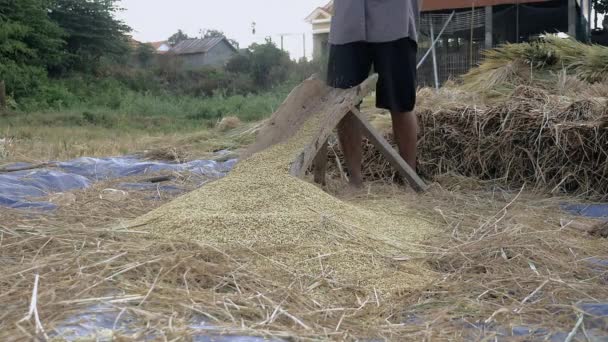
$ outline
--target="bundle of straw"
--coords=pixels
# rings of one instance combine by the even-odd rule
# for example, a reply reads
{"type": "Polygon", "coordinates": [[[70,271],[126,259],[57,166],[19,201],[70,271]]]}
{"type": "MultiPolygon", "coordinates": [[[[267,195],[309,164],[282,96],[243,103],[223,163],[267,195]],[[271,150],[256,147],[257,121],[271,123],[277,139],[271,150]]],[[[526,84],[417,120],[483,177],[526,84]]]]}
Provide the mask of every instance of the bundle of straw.
{"type": "Polygon", "coordinates": [[[551,88],[555,86],[555,80],[562,72],[589,83],[596,83],[608,80],[608,48],[597,45],[589,45],[570,39],[564,39],[550,35],[540,41],[516,44],[509,44],[484,52],[485,58],[483,63],[463,77],[464,87],[470,90],[485,91],[508,84],[524,81],[551,88]]]}
{"type": "MultiPolygon", "coordinates": [[[[568,98],[552,95],[541,89],[520,85],[508,100],[494,105],[472,105],[454,102],[421,108],[418,113],[420,123],[419,148],[419,171],[423,177],[431,179],[446,173],[455,173],[484,180],[494,180],[512,188],[518,188],[525,184],[540,190],[558,193],[581,194],[590,198],[608,199],[608,109],[605,100],[586,99],[574,101],[568,98]]],[[[394,181],[398,174],[373,146],[366,141],[364,145],[364,175],[368,181],[380,180],[394,181]]],[[[339,146],[334,146],[338,159],[342,158],[339,146]]],[[[392,142],[392,133],[384,133],[388,140],[392,142]]],[[[335,163],[335,156],[329,158],[335,163]]]]}

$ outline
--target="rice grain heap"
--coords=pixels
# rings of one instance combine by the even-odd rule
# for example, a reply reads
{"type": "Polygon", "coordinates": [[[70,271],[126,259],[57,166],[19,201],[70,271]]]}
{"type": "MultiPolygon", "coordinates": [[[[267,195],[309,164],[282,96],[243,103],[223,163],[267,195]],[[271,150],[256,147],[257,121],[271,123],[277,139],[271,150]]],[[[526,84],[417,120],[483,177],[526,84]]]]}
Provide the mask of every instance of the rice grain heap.
{"type": "MultiPolygon", "coordinates": [[[[403,261],[421,250],[414,245],[434,232],[430,224],[415,218],[414,212],[406,222],[403,215],[398,216],[376,208],[372,211],[336,199],[314,185],[290,175],[289,167],[325,123],[325,113],[313,111],[295,135],[285,141],[253,155],[239,164],[227,177],[207,185],[172,202],[136,220],[131,226],[146,230],[162,238],[200,241],[227,250],[246,250],[251,258],[250,265],[260,274],[285,281],[287,286],[296,279],[304,277],[310,279],[331,277],[340,286],[358,287],[376,294],[387,295],[423,286],[433,278],[430,272],[414,261],[403,261]]],[[[317,290],[321,293],[328,289],[321,285],[317,290]]],[[[353,291],[345,296],[355,298],[353,291]]]]}

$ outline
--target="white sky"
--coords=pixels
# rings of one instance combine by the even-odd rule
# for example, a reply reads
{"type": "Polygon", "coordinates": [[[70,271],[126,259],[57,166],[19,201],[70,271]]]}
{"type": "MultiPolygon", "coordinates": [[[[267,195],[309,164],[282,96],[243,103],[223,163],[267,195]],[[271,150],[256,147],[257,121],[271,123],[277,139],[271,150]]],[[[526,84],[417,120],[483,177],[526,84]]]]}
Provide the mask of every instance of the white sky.
{"type": "Polygon", "coordinates": [[[296,59],[302,57],[303,53],[302,34],[306,33],[306,48],[308,57],[312,56],[312,27],[304,21],[305,17],[313,11],[316,7],[325,5],[328,0],[174,0],[170,1],[154,0],[122,0],[121,5],[126,10],[119,15],[124,21],[134,29],[133,35],[136,40],[144,42],[165,40],[180,28],[189,35],[197,36],[201,29],[217,29],[225,32],[228,37],[238,41],[242,49],[254,42],[264,42],[264,37],[269,36],[280,46],[279,34],[286,33],[299,34],[295,36],[285,36],[284,41],[285,49],[290,52],[292,58],[296,59]],[[251,28],[252,22],[256,22],[257,33],[254,37],[251,28]]]}

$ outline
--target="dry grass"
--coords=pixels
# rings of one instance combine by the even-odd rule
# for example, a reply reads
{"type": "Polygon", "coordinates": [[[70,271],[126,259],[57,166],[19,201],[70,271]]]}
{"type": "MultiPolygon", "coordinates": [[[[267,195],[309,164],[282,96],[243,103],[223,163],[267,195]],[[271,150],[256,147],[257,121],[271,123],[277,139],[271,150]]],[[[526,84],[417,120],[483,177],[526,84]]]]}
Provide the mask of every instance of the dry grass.
{"type": "Polygon", "coordinates": [[[605,97],[607,92],[608,68],[605,60],[608,55],[608,48],[596,45],[589,45],[573,40],[548,36],[543,41],[517,44],[508,44],[485,52],[485,58],[482,64],[465,75],[456,87],[459,89],[477,93],[487,101],[496,100],[503,100],[509,97],[518,86],[527,86],[546,90],[553,94],[568,96],[574,98],[605,97]]]}
{"type": "Polygon", "coordinates": [[[30,126],[11,127],[0,132],[0,140],[4,138],[12,143],[0,146],[1,153],[0,163],[8,163],[20,161],[37,163],[58,160],[67,160],[80,157],[101,157],[114,156],[138,153],[147,154],[152,158],[164,158],[186,160],[209,157],[211,151],[223,149],[237,150],[252,142],[255,137],[255,129],[258,123],[251,123],[236,128],[221,132],[217,130],[203,128],[194,132],[190,131],[171,133],[157,133],[153,134],[139,130],[107,129],[99,127],[42,127],[34,125],[30,126]]]}
{"type": "MultiPolygon", "coordinates": [[[[85,311],[93,304],[106,303],[116,313],[130,319],[139,332],[174,338],[187,338],[195,333],[188,326],[203,319],[217,325],[236,328],[225,332],[310,340],[351,340],[358,338],[461,340],[494,335],[491,329],[467,328],[465,322],[492,322],[506,327],[523,325],[568,331],[576,324],[579,302],[600,302],[608,296],[606,288],[606,267],[589,264],[589,258],[607,259],[608,251],[605,242],[573,228],[575,223],[556,208],[561,199],[544,199],[530,194],[482,190],[485,186],[465,179],[449,178],[434,186],[428,195],[418,196],[394,186],[370,184],[368,189],[346,199],[349,203],[372,210],[382,208],[403,216],[414,215],[441,227],[439,234],[424,242],[426,253],[412,256],[437,273],[437,280],[423,288],[404,291],[387,302],[382,296],[366,296],[363,287],[336,282],[329,269],[324,271],[321,257],[317,279],[291,274],[278,264],[270,263],[263,274],[251,267],[254,250],[245,247],[222,250],[205,242],[157,240],[139,232],[104,228],[93,223],[115,221],[120,215],[127,219],[150,209],[148,203],[134,201],[120,211],[100,210],[92,220],[87,211],[72,211],[64,217],[65,222],[41,219],[35,222],[25,216],[0,225],[2,240],[0,255],[3,261],[0,301],[4,309],[0,315],[0,339],[10,341],[37,335],[33,320],[17,323],[27,314],[35,279],[38,273],[37,309],[43,328],[48,335],[68,316],[85,311]],[[319,285],[359,295],[359,299],[349,300],[338,297],[329,302],[316,302],[313,292],[319,285]],[[414,316],[420,318],[421,324],[402,324],[414,316]]],[[[591,330],[594,317],[585,314],[587,329],[591,330]]],[[[115,332],[114,336],[134,338],[142,336],[115,332]]]]}
{"type": "MultiPolygon", "coordinates": [[[[199,196],[224,186],[216,182],[173,203],[169,208],[192,205],[191,219],[167,208],[143,217],[160,219],[153,223],[162,231],[162,223],[175,218],[198,229],[191,231],[196,237],[173,235],[171,239],[159,239],[140,228],[122,224],[167,202],[170,198],[152,200],[144,194],[130,194],[128,201],[117,203],[99,200],[99,192],[113,184],[103,184],[92,190],[77,193],[75,203],[60,210],[57,215],[43,216],[0,211],[0,258],[3,262],[0,291],[0,338],[9,341],[51,335],[69,316],[88,311],[92,305],[104,303],[119,321],[128,320],[134,332],[116,331],[111,333],[116,339],[139,339],[151,334],[160,339],[189,339],[196,333],[190,326],[203,320],[222,328],[224,333],[283,337],[292,340],[357,340],[375,337],[390,340],[465,340],[495,337],[494,327],[531,326],[568,332],[582,316],[584,328],[590,331],[599,324],[593,314],[581,313],[580,302],[598,303],[608,297],[607,267],[589,261],[608,259],[606,242],[579,228],[593,226],[594,221],[574,220],[558,209],[562,198],[543,198],[525,191],[505,191],[468,178],[440,178],[426,195],[416,195],[397,186],[372,183],[360,193],[342,194],[343,181],[331,181],[327,190],[342,197],[343,204],[298,180],[292,189],[288,178],[265,187],[288,187],[286,193],[259,211],[268,213],[281,207],[300,212],[295,206],[315,208],[319,206],[354,208],[358,213],[345,210],[359,226],[366,223],[365,213],[373,212],[387,219],[435,227],[437,231],[421,240],[415,225],[388,236],[385,224],[370,225],[366,234],[352,225],[326,224],[321,230],[297,232],[301,239],[320,243],[311,246],[275,245],[266,228],[248,230],[240,222],[242,243],[218,244],[215,237],[240,232],[232,227],[204,226],[199,219],[205,211],[231,199],[227,192],[211,201],[199,196]],[[411,273],[430,276],[423,286],[403,286],[389,296],[366,283],[349,280],[339,273],[342,266],[323,251],[327,241],[332,241],[336,247],[376,255],[377,261],[367,264],[361,253],[347,255],[349,264],[365,267],[356,271],[365,276],[374,267],[424,273],[411,273]],[[26,319],[34,291],[40,324],[36,327],[34,315],[26,319]],[[401,253],[391,255],[392,261],[377,253],[389,243],[401,253]],[[306,269],[287,267],[294,259],[312,265],[306,269]],[[309,192],[316,195],[309,200],[297,196],[309,192]],[[340,234],[331,239],[313,239],[331,234],[340,234]],[[410,248],[398,245],[407,240],[410,248]]],[[[253,188],[259,183],[244,165],[240,173],[253,188]]],[[[286,161],[281,158],[261,165],[269,172],[286,161]]],[[[255,198],[245,196],[241,204],[248,205],[255,198]]],[[[264,162],[266,154],[259,154],[257,161],[264,162]]],[[[219,218],[225,213],[215,210],[219,218]]]]}
{"type": "Polygon", "coordinates": [[[224,117],[217,125],[217,129],[222,132],[224,132],[235,129],[241,126],[242,124],[241,120],[237,117],[231,116],[227,116],[229,117],[224,117]]]}
{"type": "MultiPolygon", "coordinates": [[[[488,99],[459,88],[445,88],[438,91],[423,89],[419,91],[419,105],[417,111],[420,125],[419,140],[419,173],[430,180],[447,173],[454,173],[478,179],[494,181],[504,187],[516,190],[527,183],[529,189],[547,193],[581,195],[590,199],[606,199],[608,192],[608,102],[602,91],[607,85],[599,83],[587,89],[587,94],[575,97],[556,95],[545,89],[521,85],[513,89],[508,97],[488,99]]],[[[365,155],[363,169],[365,178],[369,181],[382,180],[391,182],[398,179],[398,174],[370,142],[364,141],[365,155]]],[[[383,132],[388,140],[393,141],[390,115],[376,114],[371,116],[371,122],[383,132]]],[[[335,140],[328,156],[333,174],[339,174],[338,161],[343,164],[340,147],[335,140]]],[[[564,84],[577,82],[568,76],[563,78],[564,84]]]]}

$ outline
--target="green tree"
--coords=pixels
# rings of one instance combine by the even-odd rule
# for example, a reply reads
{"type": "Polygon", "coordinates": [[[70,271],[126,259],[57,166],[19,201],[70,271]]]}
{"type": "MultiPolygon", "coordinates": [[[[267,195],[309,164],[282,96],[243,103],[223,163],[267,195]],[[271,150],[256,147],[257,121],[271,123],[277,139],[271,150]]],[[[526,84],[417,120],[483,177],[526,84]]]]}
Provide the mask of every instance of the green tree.
{"type": "Polygon", "coordinates": [[[273,43],[269,41],[264,44],[253,44],[249,47],[251,62],[251,77],[256,85],[263,88],[269,88],[286,80],[289,74],[289,69],[292,63],[287,53],[281,50],[273,43]]]}
{"type": "Polygon", "coordinates": [[[155,56],[155,50],[153,46],[149,44],[145,43],[141,44],[138,44],[138,45],[135,52],[135,56],[137,59],[141,66],[145,67],[149,65],[151,63],[155,56]]]}
{"type": "Polygon", "coordinates": [[[225,70],[232,73],[245,74],[249,74],[251,71],[251,54],[249,51],[245,51],[238,54],[231,58],[226,65],[225,70]]]}
{"type": "Polygon", "coordinates": [[[48,69],[60,64],[66,56],[63,52],[63,32],[60,27],[49,19],[47,3],[45,0],[0,0],[0,78],[5,80],[8,94],[17,98],[36,92],[46,79],[48,69]]]}
{"type": "Polygon", "coordinates": [[[130,27],[116,17],[116,13],[122,10],[117,4],[119,0],[51,0],[50,18],[66,32],[66,48],[71,58],[66,68],[90,72],[94,71],[99,67],[102,57],[111,60],[122,60],[127,54],[130,48],[128,35],[131,31],[130,27]]]}
{"type": "Polygon", "coordinates": [[[169,36],[168,41],[170,46],[174,46],[183,41],[191,38],[180,29],[178,31],[170,37],[169,36]]]}

